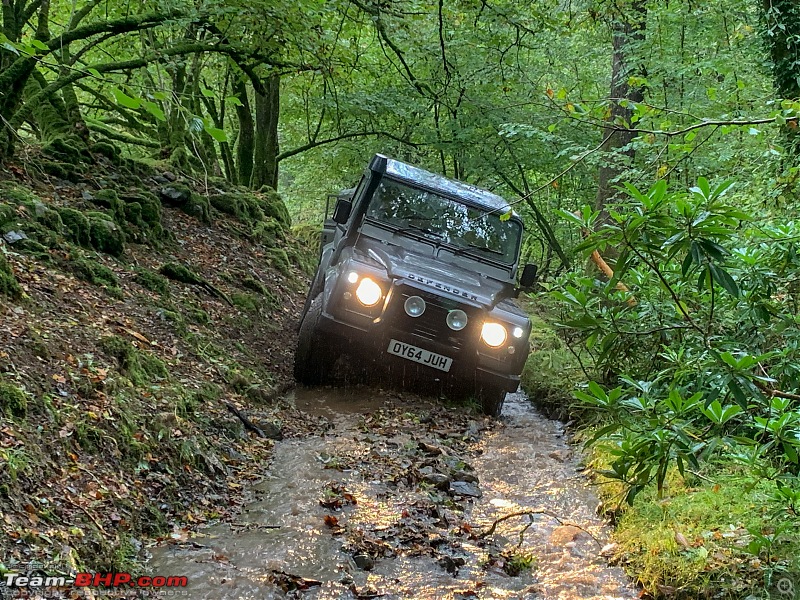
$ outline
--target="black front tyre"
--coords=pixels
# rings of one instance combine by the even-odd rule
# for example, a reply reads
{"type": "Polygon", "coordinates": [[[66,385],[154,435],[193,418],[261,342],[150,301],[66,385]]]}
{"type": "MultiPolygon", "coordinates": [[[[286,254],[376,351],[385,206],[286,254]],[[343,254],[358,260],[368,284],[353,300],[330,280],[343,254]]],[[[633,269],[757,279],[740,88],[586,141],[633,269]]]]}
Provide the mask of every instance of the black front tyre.
{"type": "Polygon", "coordinates": [[[494,417],[500,417],[505,399],[507,393],[505,389],[497,386],[490,385],[478,386],[477,397],[481,404],[482,412],[487,415],[494,417]]]}
{"type": "Polygon", "coordinates": [[[318,326],[322,312],[322,294],[319,294],[312,300],[300,326],[294,364],[294,378],[300,383],[306,385],[320,385],[326,381],[332,369],[335,355],[331,350],[330,345],[325,336],[318,331],[318,326]]]}

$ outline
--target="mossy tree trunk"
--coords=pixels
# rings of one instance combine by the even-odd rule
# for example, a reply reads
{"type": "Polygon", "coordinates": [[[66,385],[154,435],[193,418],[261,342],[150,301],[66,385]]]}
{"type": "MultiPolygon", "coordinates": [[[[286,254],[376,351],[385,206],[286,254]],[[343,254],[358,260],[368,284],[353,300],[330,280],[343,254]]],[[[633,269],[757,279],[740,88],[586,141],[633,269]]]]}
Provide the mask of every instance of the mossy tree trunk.
{"type": "MultiPolygon", "coordinates": [[[[67,105],[59,95],[55,94],[41,102],[32,103],[32,121],[36,124],[41,142],[46,145],[55,140],[69,140],[76,149],[82,149],[86,147],[86,141],[84,137],[78,135],[74,125],[69,118],[69,110],[67,105]]],[[[36,69],[32,74],[27,83],[24,93],[24,98],[31,98],[36,96],[49,84],[43,74],[36,69]]]]}
{"type": "Polygon", "coordinates": [[[278,134],[279,111],[280,105],[280,76],[272,75],[263,81],[263,94],[257,89],[255,94],[256,102],[256,126],[254,168],[251,183],[252,188],[257,189],[265,185],[276,189],[278,176],[278,155],[279,151],[278,134]]]}
{"type": "Polygon", "coordinates": [[[612,7],[612,42],[613,46],[611,87],[609,100],[610,106],[603,134],[605,141],[601,149],[605,156],[599,170],[596,200],[596,210],[605,211],[606,204],[616,196],[615,185],[619,177],[632,163],[635,152],[630,145],[636,135],[629,130],[633,113],[632,105],[643,101],[643,87],[631,83],[632,78],[643,75],[643,67],[635,62],[632,56],[637,46],[644,40],[647,11],[644,0],[616,0],[612,7]]]}
{"type": "Polygon", "coordinates": [[[249,186],[253,171],[255,132],[254,123],[250,106],[247,83],[242,79],[237,79],[234,88],[236,94],[241,104],[236,107],[237,116],[239,123],[238,143],[236,150],[236,159],[239,184],[249,186]]]}

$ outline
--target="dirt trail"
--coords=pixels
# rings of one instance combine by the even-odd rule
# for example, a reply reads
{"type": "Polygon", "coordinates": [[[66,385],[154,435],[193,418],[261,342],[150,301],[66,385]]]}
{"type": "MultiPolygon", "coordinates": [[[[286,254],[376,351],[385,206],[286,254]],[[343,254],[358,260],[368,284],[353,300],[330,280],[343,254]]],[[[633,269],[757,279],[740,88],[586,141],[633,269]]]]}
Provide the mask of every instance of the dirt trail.
{"type": "Polygon", "coordinates": [[[324,436],[285,440],[275,445],[269,478],[253,489],[253,500],[236,524],[210,527],[189,540],[176,540],[152,549],[152,573],[188,576],[190,598],[238,599],[253,598],[414,598],[423,599],[496,598],[609,599],[637,597],[620,568],[609,567],[599,553],[609,531],[594,515],[596,500],[577,469],[578,463],[564,437],[561,424],[540,416],[522,394],[509,395],[500,424],[471,414],[463,409],[445,409],[422,399],[362,390],[297,390],[294,403],[305,412],[328,419],[332,425],[324,436]],[[493,536],[481,537],[498,517],[521,511],[544,511],[536,515],[515,517],[500,524],[493,536]],[[514,577],[515,568],[531,561],[533,565],[514,577]]]}

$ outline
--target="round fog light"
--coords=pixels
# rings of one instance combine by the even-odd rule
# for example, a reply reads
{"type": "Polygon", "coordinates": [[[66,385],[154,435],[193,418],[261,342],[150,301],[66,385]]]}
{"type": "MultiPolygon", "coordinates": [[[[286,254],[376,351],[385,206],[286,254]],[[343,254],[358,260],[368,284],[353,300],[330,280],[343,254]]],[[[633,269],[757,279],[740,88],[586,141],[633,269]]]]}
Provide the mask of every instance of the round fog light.
{"type": "Polygon", "coordinates": [[[412,317],[419,317],[425,312],[426,306],[424,299],[418,296],[411,296],[404,302],[404,307],[406,314],[412,317]]]}
{"type": "Polygon", "coordinates": [[[468,320],[467,314],[463,311],[459,309],[449,311],[446,320],[447,325],[454,331],[460,331],[466,327],[468,320]]]}

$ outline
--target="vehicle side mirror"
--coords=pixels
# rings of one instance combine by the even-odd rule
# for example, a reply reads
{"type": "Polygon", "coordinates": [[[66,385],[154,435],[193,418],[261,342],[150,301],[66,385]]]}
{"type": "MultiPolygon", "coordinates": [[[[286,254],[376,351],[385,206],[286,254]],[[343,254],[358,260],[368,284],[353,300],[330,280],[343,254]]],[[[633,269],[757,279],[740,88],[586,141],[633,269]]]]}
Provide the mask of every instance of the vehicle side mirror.
{"type": "Polygon", "coordinates": [[[538,267],[534,264],[526,264],[523,270],[520,280],[520,288],[524,289],[528,289],[532,288],[535,284],[537,280],[538,272],[538,267]]]}
{"type": "Polygon", "coordinates": [[[352,201],[345,199],[340,199],[337,203],[333,215],[333,220],[338,224],[342,224],[346,223],[349,218],[352,208],[352,201]]]}

